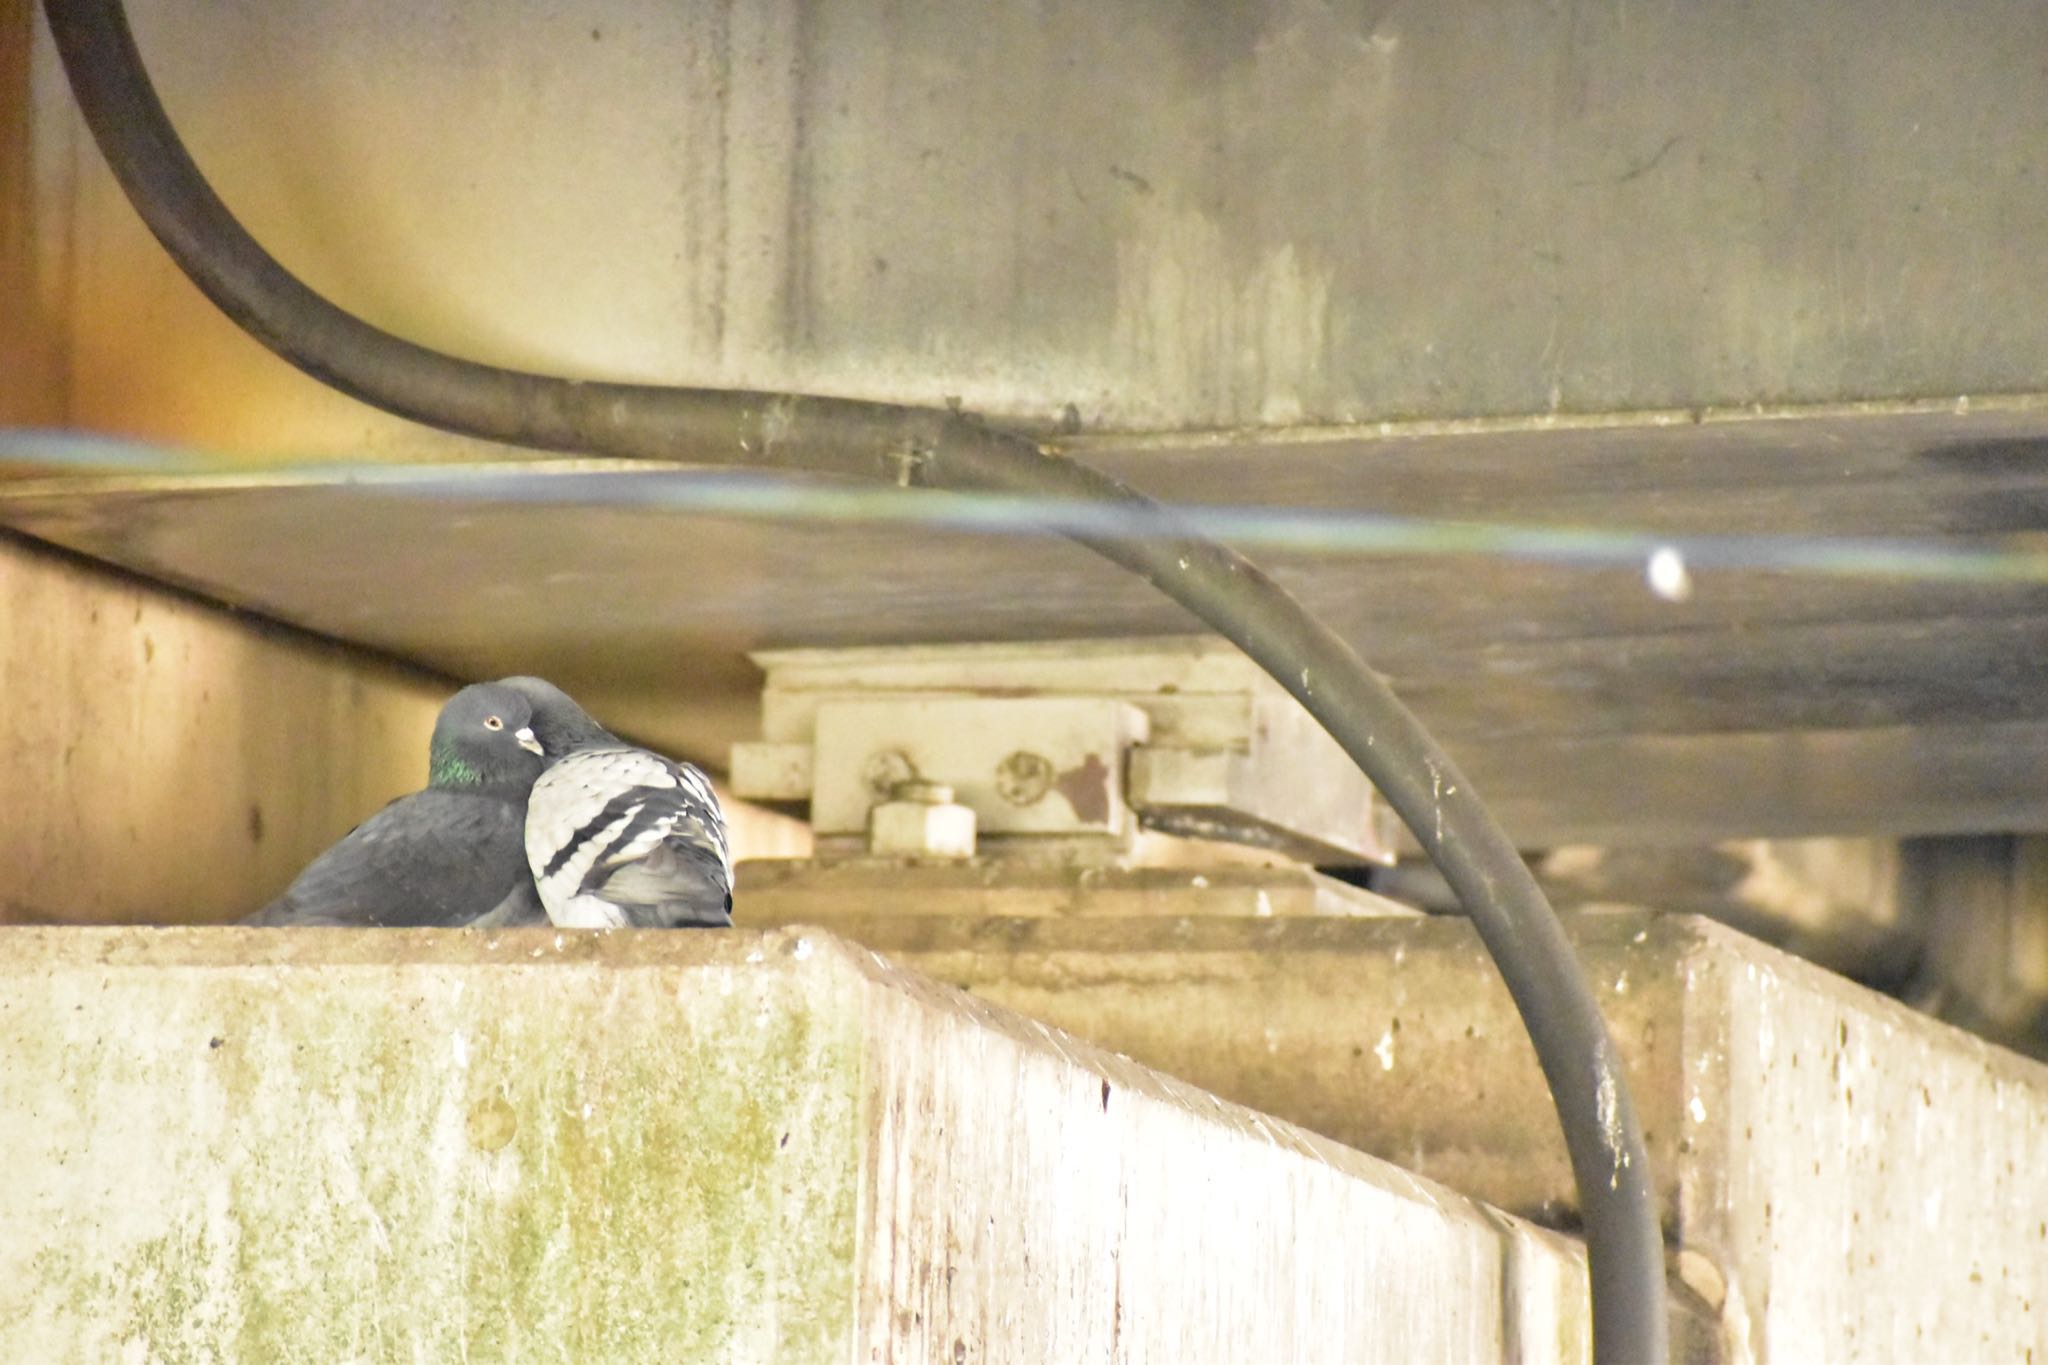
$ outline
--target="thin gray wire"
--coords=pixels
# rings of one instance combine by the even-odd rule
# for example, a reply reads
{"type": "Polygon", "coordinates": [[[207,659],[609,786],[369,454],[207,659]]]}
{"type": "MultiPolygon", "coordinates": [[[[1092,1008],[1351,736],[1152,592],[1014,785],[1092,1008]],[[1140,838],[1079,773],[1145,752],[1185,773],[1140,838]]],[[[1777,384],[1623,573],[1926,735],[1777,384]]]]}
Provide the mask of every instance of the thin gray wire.
{"type": "Polygon", "coordinates": [[[356,487],[392,495],[541,504],[639,507],[743,519],[859,525],[909,525],[991,535],[1063,536],[1120,534],[1173,538],[1191,531],[1246,547],[1310,556],[1475,556],[1589,569],[1646,568],[1659,555],[1673,555],[1688,571],[1761,571],[1916,582],[2048,584],[2048,552],[2019,547],[1913,538],[1658,532],[1640,529],[1473,521],[1360,511],[1249,504],[1159,503],[1153,527],[1134,526],[1131,508],[1031,495],[941,491],[906,500],[887,488],[806,479],[634,464],[629,468],[326,461],[294,462],[252,468],[246,459],[222,460],[113,437],[24,429],[0,431],[0,463],[168,477],[195,491],[260,486],[356,487]]]}

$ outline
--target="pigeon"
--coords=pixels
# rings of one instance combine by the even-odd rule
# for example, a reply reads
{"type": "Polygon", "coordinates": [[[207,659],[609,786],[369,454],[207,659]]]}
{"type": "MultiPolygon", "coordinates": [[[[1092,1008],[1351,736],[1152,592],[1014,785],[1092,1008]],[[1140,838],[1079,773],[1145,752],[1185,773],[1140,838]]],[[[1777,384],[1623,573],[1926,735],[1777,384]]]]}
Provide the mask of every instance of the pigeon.
{"type": "Polygon", "coordinates": [[[731,923],[732,865],[722,813],[709,779],[700,769],[627,744],[608,732],[559,688],[535,677],[511,677],[499,683],[531,701],[533,726],[548,763],[533,790],[526,817],[524,850],[548,920],[559,927],[728,927],[731,923]]]}
{"type": "Polygon", "coordinates": [[[429,786],[388,803],[313,861],[278,899],[241,922],[252,925],[429,926],[543,924],[547,921],[523,855],[528,796],[543,767],[542,749],[531,727],[531,704],[517,691],[488,683],[460,690],[439,712],[429,748],[429,786]]]}

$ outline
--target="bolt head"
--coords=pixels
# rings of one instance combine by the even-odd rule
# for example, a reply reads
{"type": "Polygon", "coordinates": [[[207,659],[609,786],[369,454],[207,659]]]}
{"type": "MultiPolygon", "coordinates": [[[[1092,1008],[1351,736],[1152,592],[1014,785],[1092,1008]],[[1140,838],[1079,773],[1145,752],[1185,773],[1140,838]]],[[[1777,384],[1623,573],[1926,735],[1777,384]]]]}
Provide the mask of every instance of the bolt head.
{"type": "Polygon", "coordinates": [[[995,774],[995,788],[1000,798],[1015,806],[1028,806],[1042,799],[1051,789],[1055,776],[1055,768],[1050,760],[1034,752],[1019,750],[1011,753],[998,764],[995,774]]]}
{"type": "Polygon", "coordinates": [[[862,778],[869,791],[877,798],[889,798],[897,786],[916,779],[916,770],[909,757],[900,750],[890,749],[877,752],[869,756],[862,768],[862,778]]]}

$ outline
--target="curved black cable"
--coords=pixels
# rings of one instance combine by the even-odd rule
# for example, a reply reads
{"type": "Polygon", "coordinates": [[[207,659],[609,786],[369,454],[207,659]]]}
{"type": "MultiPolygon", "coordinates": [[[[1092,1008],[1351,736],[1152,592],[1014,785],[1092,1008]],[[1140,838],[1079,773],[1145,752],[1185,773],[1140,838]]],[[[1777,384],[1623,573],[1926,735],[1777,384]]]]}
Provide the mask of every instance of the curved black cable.
{"type": "Polygon", "coordinates": [[[1074,538],[1145,579],[1230,639],[1295,695],[1373,780],[1451,884],[1508,984],[1550,1086],[1572,1161],[1589,1252],[1596,1359],[1604,1364],[1668,1359],[1663,1260],[1656,1196],[1630,1092],[1603,1022],[1558,921],[1518,854],[1451,761],[1383,681],[1345,643],[1238,553],[1175,530],[1163,508],[1104,474],[956,414],[873,403],[776,394],[582,382],[472,363],[415,345],[343,312],[292,277],[243,229],[209,187],[169,123],[136,50],[120,0],[46,0],[46,10],[71,87],[99,147],[140,216],[189,277],[235,321],[290,363],[361,401],[422,423],[487,440],[562,451],[879,477],[909,486],[1018,492],[1119,503],[1132,509],[1132,534],[1074,538]]]}

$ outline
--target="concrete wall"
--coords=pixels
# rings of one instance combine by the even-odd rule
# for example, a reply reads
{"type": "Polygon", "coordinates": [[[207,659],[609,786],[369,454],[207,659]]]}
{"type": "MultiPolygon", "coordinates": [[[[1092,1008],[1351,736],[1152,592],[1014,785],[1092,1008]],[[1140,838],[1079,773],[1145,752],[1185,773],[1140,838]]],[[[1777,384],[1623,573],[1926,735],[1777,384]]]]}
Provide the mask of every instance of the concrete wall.
{"type": "MultiPolygon", "coordinates": [[[[1705,920],[1635,913],[1577,917],[1573,932],[1631,1078],[1680,1267],[1717,1318],[1728,1359],[1774,1361],[2048,1358],[2048,1171],[2036,1157],[2048,1135],[2048,1069],[1705,920]]],[[[1521,1214],[1570,1223],[1576,1201],[1548,1091],[1503,985],[1466,920],[1443,918],[1010,917],[886,913],[867,900],[830,916],[814,901],[804,911],[897,961],[1521,1214]]],[[[773,923],[778,892],[774,886],[738,902],[749,923],[773,923]]],[[[915,874],[902,874],[895,897],[914,896],[915,874]]]]}
{"type": "Polygon", "coordinates": [[[798,1362],[1583,1361],[1587,1354],[1584,1262],[1578,1247],[1385,1165],[908,974],[819,932],[654,934],[18,929],[0,930],[0,1139],[11,1168],[0,1188],[0,1355],[10,1360],[693,1360],[798,1362]]]}
{"type": "Polygon", "coordinates": [[[286,885],[308,859],[388,799],[424,784],[428,735],[449,683],[222,610],[13,537],[0,538],[0,801],[0,918],[172,921],[225,919],[254,909],[286,885]]]}
{"type": "MultiPolygon", "coordinates": [[[[482,358],[578,374],[943,401],[1051,428],[1169,430],[2038,392],[2048,338],[2039,310],[2048,215],[2038,63],[2048,18],[2027,0],[1930,7],[1903,0],[1680,8],[1510,0],[1483,10],[1301,1],[1231,8],[1158,0],[1102,8],[1079,0],[990,12],[850,3],[683,6],[631,0],[571,11],[538,2],[449,11],[406,5],[247,4],[203,10],[137,0],[133,25],[172,115],[228,204],[308,282],[401,334],[482,358]]],[[[242,446],[357,451],[437,444],[288,372],[214,313],[148,242],[81,135],[47,46],[35,49],[33,198],[42,305],[61,321],[72,420],[242,446]]]]}
{"type": "MultiPolygon", "coordinates": [[[[424,784],[428,734],[455,682],[208,604],[0,532],[0,917],[0,920],[205,922],[253,911],[288,884],[305,862],[389,799],[424,784]]],[[[811,849],[807,825],[729,799],[729,831],[738,857],[794,856],[811,849]]]]}

